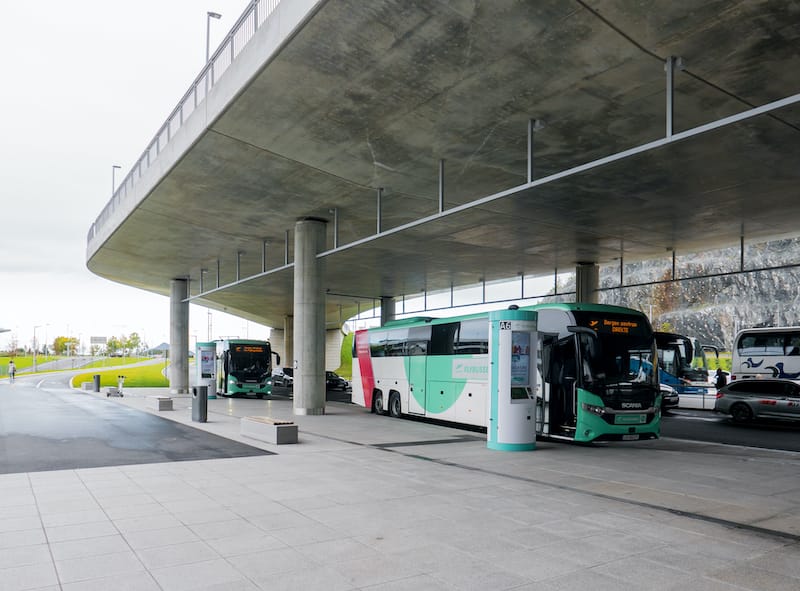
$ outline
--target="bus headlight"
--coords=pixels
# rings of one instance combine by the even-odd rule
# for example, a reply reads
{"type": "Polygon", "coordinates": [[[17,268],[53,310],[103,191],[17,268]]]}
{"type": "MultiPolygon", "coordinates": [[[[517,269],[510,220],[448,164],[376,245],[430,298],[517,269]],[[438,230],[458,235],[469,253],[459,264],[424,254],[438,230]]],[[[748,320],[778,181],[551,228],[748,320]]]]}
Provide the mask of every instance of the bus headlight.
{"type": "Polygon", "coordinates": [[[598,406],[585,403],[581,403],[581,408],[586,411],[594,414],[598,416],[603,416],[605,413],[605,408],[601,406],[598,406]]]}

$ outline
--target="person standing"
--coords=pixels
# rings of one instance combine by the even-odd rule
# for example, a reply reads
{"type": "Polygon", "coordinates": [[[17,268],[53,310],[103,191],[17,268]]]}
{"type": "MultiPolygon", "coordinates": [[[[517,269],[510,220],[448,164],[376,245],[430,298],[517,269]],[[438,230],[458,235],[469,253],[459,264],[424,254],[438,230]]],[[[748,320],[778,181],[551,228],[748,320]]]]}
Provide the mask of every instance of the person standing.
{"type": "Polygon", "coordinates": [[[10,382],[14,382],[15,379],[16,367],[14,363],[13,359],[9,361],[8,368],[8,373],[10,381],[10,382]]]}

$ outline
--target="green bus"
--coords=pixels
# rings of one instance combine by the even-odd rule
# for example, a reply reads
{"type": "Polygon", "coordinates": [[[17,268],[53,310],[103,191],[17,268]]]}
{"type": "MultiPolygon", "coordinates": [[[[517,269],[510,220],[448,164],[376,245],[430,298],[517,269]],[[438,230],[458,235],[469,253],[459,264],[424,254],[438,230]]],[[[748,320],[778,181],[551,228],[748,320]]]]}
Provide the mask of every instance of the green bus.
{"type": "Polygon", "coordinates": [[[276,356],[276,364],[280,364],[280,358],[272,351],[269,341],[238,339],[216,340],[216,356],[217,394],[230,396],[240,394],[253,394],[259,397],[264,398],[272,392],[272,355],[276,356]]]}
{"type": "MultiPolygon", "coordinates": [[[[536,395],[537,399],[537,436],[579,442],[650,439],[659,437],[661,415],[658,376],[653,363],[656,358],[655,337],[647,317],[639,311],[622,307],[582,303],[538,304],[521,309],[537,311],[538,346],[536,395]]],[[[353,348],[352,402],[379,414],[423,417],[486,428],[488,413],[488,367],[490,353],[488,312],[449,318],[417,317],[388,322],[384,326],[355,332],[353,348]]]]}

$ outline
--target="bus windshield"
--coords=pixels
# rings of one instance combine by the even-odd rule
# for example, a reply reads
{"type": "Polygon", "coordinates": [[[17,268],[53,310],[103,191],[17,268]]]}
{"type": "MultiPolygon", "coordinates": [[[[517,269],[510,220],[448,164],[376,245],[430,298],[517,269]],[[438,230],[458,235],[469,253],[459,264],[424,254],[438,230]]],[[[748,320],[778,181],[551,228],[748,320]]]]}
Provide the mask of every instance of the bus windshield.
{"type": "Polygon", "coordinates": [[[583,370],[583,383],[586,388],[601,394],[604,387],[623,384],[657,385],[657,376],[653,369],[653,361],[655,357],[655,340],[649,325],[643,318],[610,313],[596,314],[586,312],[582,314],[575,313],[575,317],[579,327],[574,330],[577,334],[583,370]]]}
{"type": "Polygon", "coordinates": [[[671,375],[679,379],[703,382],[707,380],[708,374],[707,361],[703,349],[692,342],[690,338],[685,336],[671,333],[655,332],[658,353],[658,361],[661,369],[671,375]]]}
{"type": "Polygon", "coordinates": [[[587,335],[580,335],[581,352],[584,360],[584,381],[587,388],[623,384],[640,384],[653,385],[657,384],[652,362],[654,356],[654,345],[652,337],[611,337],[607,335],[600,335],[594,339],[587,335]]]}
{"type": "Polygon", "coordinates": [[[249,375],[263,374],[270,370],[270,360],[269,353],[262,347],[253,347],[251,346],[246,348],[237,346],[231,349],[229,373],[243,373],[249,375]]]}

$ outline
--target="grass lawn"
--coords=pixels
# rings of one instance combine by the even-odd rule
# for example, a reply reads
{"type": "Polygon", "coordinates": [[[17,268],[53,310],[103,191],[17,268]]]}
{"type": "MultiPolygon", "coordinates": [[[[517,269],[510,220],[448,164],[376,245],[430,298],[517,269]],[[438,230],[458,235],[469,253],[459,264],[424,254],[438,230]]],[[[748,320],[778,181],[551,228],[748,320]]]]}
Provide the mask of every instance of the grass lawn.
{"type": "Polygon", "coordinates": [[[136,388],[141,387],[169,387],[169,380],[163,375],[167,364],[158,362],[151,364],[121,369],[87,372],[72,377],[72,387],[79,387],[84,382],[93,382],[93,376],[99,374],[101,387],[118,387],[118,375],[125,375],[124,387],[136,388]]]}
{"type": "Polygon", "coordinates": [[[87,369],[107,367],[126,365],[136,363],[138,363],[151,360],[151,357],[107,357],[83,366],[83,368],[87,369]]]}
{"type": "MultiPolygon", "coordinates": [[[[0,375],[4,376],[8,374],[8,362],[13,359],[15,365],[18,373],[21,370],[31,368],[33,365],[33,356],[18,356],[10,357],[7,355],[0,355],[0,375]]],[[[37,366],[42,364],[62,358],[62,357],[43,355],[37,355],[36,360],[37,366]]]]}

